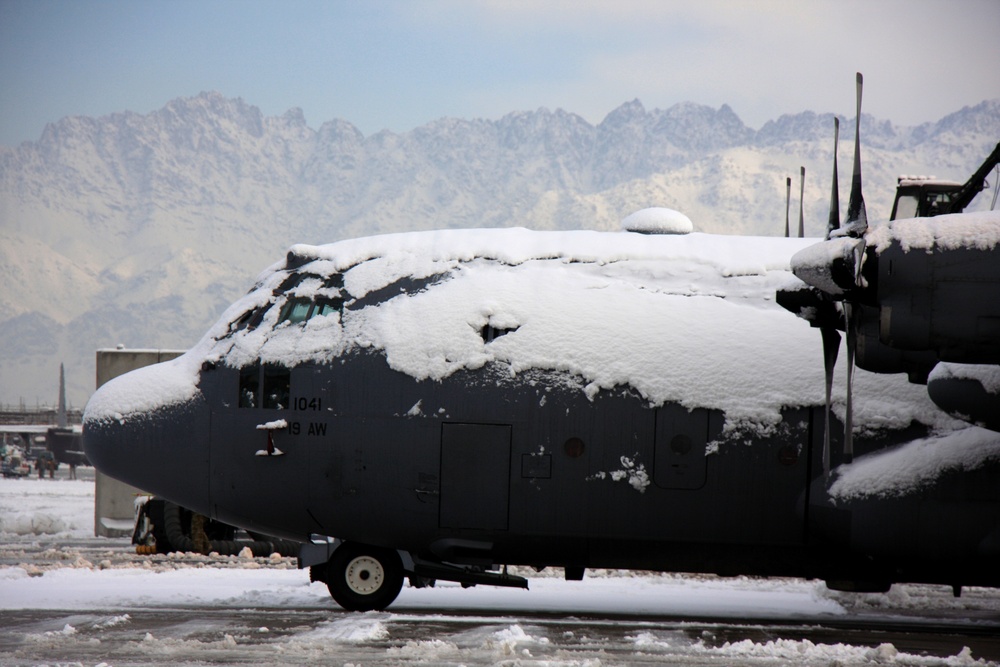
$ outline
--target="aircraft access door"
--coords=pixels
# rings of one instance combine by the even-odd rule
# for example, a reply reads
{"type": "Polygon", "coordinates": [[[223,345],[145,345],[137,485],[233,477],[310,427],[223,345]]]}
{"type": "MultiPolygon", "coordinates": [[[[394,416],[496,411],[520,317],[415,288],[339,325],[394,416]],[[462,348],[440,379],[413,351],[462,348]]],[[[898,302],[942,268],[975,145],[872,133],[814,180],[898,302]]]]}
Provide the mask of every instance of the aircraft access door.
{"type": "Polygon", "coordinates": [[[456,529],[508,530],[511,431],[510,425],[456,424],[442,424],[439,524],[441,528],[456,529]]]}
{"type": "MultiPolygon", "coordinates": [[[[694,490],[702,488],[706,484],[707,470],[707,446],[710,436],[710,418],[712,414],[709,410],[701,409],[689,410],[677,404],[669,404],[657,409],[654,463],[654,481],[657,486],[666,489],[681,489],[694,490]]],[[[716,429],[721,429],[721,423],[716,429]]]]}

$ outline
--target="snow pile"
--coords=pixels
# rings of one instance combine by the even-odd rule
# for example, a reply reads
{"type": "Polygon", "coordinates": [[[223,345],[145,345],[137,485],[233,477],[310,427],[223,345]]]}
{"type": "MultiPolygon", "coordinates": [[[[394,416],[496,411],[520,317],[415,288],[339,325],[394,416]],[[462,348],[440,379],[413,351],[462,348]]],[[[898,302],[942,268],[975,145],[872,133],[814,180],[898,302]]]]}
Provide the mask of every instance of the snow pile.
{"type": "Polygon", "coordinates": [[[96,623],[92,626],[96,629],[105,629],[119,626],[127,624],[131,621],[131,616],[126,614],[115,616],[96,623]]]}
{"type": "Polygon", "coordinates": [[[191,352],[174,359],[134,370],[126,374],[128,381],[113,380],[102,385],[90,398],[84,411],[84,422],[113,420],[123,423],[126,418],[141,415],[156,408],[184,403],[199,396],[197,385],[201,361],[191,352]]]}
{"type": "MultiPolygon", "coordinates": [[[[277,322],[287,295],[275,292],[289,276],[284,260],[265,271],[247,297],[232,305],[200,344],[178,360],[119,378],[97,392],[88,407],[86,419],[121,418],[125,412],[188,399],[197,393],[197,370],[204,361],[240,366],[259,360],[291,367],[306,362],[328,363],[354,350],[381,350],[391,367],[420,380],[441,380],[458,371],[491,365],[506,369],[509,378],[536,369],[566,373],[591,398],[611,388],[630,386],[654,405],[675,401],[688,408],[704,407],[725,411],[728,429],[765,431],[778,423],[783,406],[823,405],[822,349],[817,331],[773,302],[775,290],[797,280],[789,272],[789,257],[815,240],[716,236],[702,234],[646,236],[620,232],[532,232],[521,228],[410,233],[356,239],[323,246],[294,246],[289,253],[301,264],[300,272],[314,276],[291,290],[298,298],[338,294],[346,301],[342,318],[338,312],[293,325],[277,322]],[[256,328],[232,326],[243,316],[269,306],[256,328]],[[488,325],[508,332],[487,342],[480,331],[488,325]],[[340,271],[344,289],[324,287],[324,281],[340,271]],[[146,379],[161,373],[168,374],[166,386],[146,379]],[[363,300],[381,289],[379,299],[363,300]]],[[[954,428],[954,421],[931,404],[922,387],[907,384],[905,378],[857,372],[855,422],[860,430],[905,427],[915,420],[937,428],[954,428]]],[[[844,364],[839,365],[834,410],[843,415],[844,364]]]]}
{"type": "Polygon", "coordinates": [[[236,608],[270,608],[286,606],[301,608],[324,609],[332,605],[328,592],[321,584],[310,586],[307,571],[251,567],[227,569],[213,567],[172,569],[157,569],[137,567],[100,570],[92,566],[88,568],[61,568],[44,572],[43,576],[32,577],[21,567],[0,567],[0,609],[15,609],[109,610],[118,614],[131,609],[162,606],[220,606],[236,608]]]}
{"type": "Polygon", "coordinates": [[[928,376],[928,382],[939,380],[953,379],[972,380],[979,382],[987,393],[996,395],[1000,393],[1000,366],[994,365],[970,364],[960,364],[943,362],[937,364],[928,376]]]}
{"type": "Polygon", "coordinates": [[[35,513],[19,514],[6,512],[0,509],[0,533],[10,533],[18,535],[51,535],[68,532],[69,527],[63,519],[46,513],[35,513]]]}
{"type": "Polygon", "coordinates": [[[215,640],[164,638],[159,638],[147,632],[137,646],[138,652],[152,658],[167,659],[178,662],[185,661],[187,657],[193,654],[204,660],[212,661],[226,658],[239,649],[239,645],[236,639],[230,634],[224,634],[221,639],[215,640]]]}
{"type": "Polygon", "coordinates": [[[455,643],[438,639],[429,640],[409,640],[401,646],[395,647],[389,647],[386,651],[387,656],[402,663],[418,662],[436,664],[464,664],[460,648],[455,643]]]}
{"type": "Polygon", "coordinates": [[[928,667],[971,667],[978,665],[985,667],[992,664],[988,661],[974,659],[969,648],[965,646],[957,655],[941,658],[899,652],[891,643],[884,643],[874,648],[849,645],[841,643],[831,644],[815,643],[809,640],[776,639],[760,643],[746,640],[724,644],[720,647],[695,646],[693,653],[728,659],[746,659],[750,658],[786,661],[800,665],[866,665],[895,664],[928,667]]]}
{"type": "Polygon", "coordinates": [[[530,645],[545,645],[549,643],[548,639],[543,636],[536,636],[527,632],[517,623],[506,628],[495,632],[484,642],[484,647],[493,651],[500,656],[506,657],[513,656],[531,657],[530,645]]]}
{"type": "Polygon", "coordinates": [[[321,624],[312,631],[298,635],[291,640],[291,648],[300,650],[312,645],[328,645],[332,643],[360,643],[385,639],[390,634],[383,621],[384,614],[372,613],[350,615],[345,618],[321,624]]]}
{"type": "Polygon", "coordinates": [[[933,250],[952,250],[962,248],[989,250],[1000,244],[1000,211],[981,212],[943,215],[930,218],[919,218],[895,220],[875,227],[866,236],[866,242],[880,253],[889,247],[894,241],[899,243],[904,252],[917,249],[929,252],[933,250]]]}
{"type": "Polygon", "coordinates": [[[825,644],[803,639],[779,639],[760,641],[749,639],[715,644],[715,634],[707,631],[693,642],[685,634],[678,632],[656,632],[650,631],[627,636],[643,654],[664,658],[685,659],[698,658],[720,664],[758,664],[783,664],[827,666],[832,665],[870,665],[893,664],[927,667],[968,667],[993,665],[990,661],[974,659],[970,649],[965,647],[955,655],[942,658],[900,652],[892,643],[882,643],[875,647],[857,646],[841,643],[825,644]]]}
{"type": "Polygon", "coordinates": [[[648,234],[687,234],[693,232],[693,224],[687,216],[673,209],[658,207],[653,207],[636,211],[623,219],[621,225],[623,230],[648,234]]]}
{"type": "Polygon", "coordinates": [[[860,266],[865,246],[861,239],[849,237],[840,237],[812,245],[796,253],[791,260],[792,270],[797,277],[827,294],[838,296],[844,294],[844,289],[833,280],[831,267],[838,264],[854,267],[855,273],[860,266]]]}
{"type": "Polygon", "coordinates": [[[923,438],[889,450],[877,452],[861,457],[852,463],[838,467],[836,471],[837,478],[828,490],[832,498],[845,500],[874,496],[902,496],[949,472],[968,472],[1000,459],[1000,433],[976,427],[968,427],[951,433],[923,438]]]}
{"type": "Polygon", "coordinates": [[[26,479],[0,479],[0,535],[13,536],[52,535],[62,537],[84,538],[93,536],[94,524],[94,508],[93,504],[94,482],[82,480],[26,479]]]}

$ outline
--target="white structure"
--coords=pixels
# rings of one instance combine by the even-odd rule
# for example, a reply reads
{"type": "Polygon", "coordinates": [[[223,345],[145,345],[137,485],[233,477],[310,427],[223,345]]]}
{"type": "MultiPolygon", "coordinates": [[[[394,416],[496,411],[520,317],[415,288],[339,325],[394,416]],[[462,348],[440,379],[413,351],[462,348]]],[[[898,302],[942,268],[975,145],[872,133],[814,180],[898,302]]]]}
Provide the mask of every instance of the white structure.
{"type": "MultiPolygon", "coordinates": [[[[95,536],[104,537],[116,537],[129,536],[133,530],[135,514],[135,499],[142,491],[105,475],[99,471],[95,471],[95,536]]],[[[183,354],[183,351],[141,349],[131,350],[115,349],[98,350],[96,354],[96,386],[99,387],[110,380],[134,369],[173,359],[183,354]]]]}

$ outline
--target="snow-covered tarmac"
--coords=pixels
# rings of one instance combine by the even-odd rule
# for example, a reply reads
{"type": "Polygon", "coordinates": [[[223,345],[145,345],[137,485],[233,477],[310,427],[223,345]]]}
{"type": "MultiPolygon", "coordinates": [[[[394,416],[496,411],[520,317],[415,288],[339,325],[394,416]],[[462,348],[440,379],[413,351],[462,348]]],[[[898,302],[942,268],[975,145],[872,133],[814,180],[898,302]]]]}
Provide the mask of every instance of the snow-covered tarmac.
{"type": "Polygon", "coordinates": [[[297,570],[293,559],[216,558],[193,555],[137,557],[126,540],[93,538],[93,481],[2,479],[0,489],[0,665],[298,664],[565,665],[673,664],[692,665],[855,665],[888,664],[924,666],[1000,665],[1000,591],[968,588],[958,600],[943,586],[896,586],[888,595],[850,595],[830,592],[819,582],[603,572],[589,573],[583,582],[564,582],[557,572],[525,573],[531,580],[531,591],[439,584],[436,588],[404,589],[388,612],[359,614],[341,612],[321,584],[310,584],[307,572],[297,570]]]}

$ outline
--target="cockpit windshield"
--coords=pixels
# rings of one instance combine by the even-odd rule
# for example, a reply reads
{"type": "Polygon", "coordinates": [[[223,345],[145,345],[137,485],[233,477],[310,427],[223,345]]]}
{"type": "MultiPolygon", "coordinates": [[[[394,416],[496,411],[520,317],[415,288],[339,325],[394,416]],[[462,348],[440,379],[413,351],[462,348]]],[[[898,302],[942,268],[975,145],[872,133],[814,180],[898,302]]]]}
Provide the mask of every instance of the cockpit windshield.
{"type": "Polygon", "coordinates": [[[309,314],[313,304],[311,300],[304,298],[291,298],[285,304],[279,317],[279,324],[283,322],[288,322],[293,324],[302,322],[309,319],[309,314]]]}
{"type": "Polygon", "coordinates": [[[314,299],[303,297],[293,297],[288,299],[283,307],[277,323],[279,325],[286,322],[293,324],[304,322],[314,317],[325,316],[337,313],[342,313],[343,303],[343,298],[318,297],[314,299]]]}
{"type": "Polygon", "coordinates": [[[227,337],[242,330],[252,331],[262,324],[268,311],[277,304],[280,309],[274,326],[286,324],[299,324],[312,318],[331,315],[335,313],[342,314],[345,299],[342,293],[343,285],[343,276],[339,273],[323,276],[310,273],[292,272],[285,276],[272,291],[268,303],[250,309],[231,322],[228,328],[227,337]]]}

